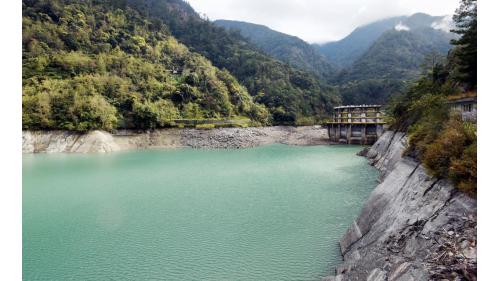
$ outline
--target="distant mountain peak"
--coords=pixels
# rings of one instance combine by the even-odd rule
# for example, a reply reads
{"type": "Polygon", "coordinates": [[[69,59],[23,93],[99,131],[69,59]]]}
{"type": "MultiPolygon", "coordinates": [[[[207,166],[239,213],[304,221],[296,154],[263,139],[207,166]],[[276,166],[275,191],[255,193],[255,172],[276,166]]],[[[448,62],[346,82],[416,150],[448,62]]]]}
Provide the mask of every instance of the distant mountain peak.
{"type": "Polygon", "coordinates": [[[375,41],[376,41],[387,31],[411,32],[429,28],[446,32],[449,32],[453,19],[449,16],[433,16],[423,13],[416,13],[408,16],[400,16],[392,17],[380,20],[358,27],[351,33],[341,40],[322,44],[315,46],[319,51],[328,58],[334,61],[342,67],[349,67],[365,53],[375,41]]]}

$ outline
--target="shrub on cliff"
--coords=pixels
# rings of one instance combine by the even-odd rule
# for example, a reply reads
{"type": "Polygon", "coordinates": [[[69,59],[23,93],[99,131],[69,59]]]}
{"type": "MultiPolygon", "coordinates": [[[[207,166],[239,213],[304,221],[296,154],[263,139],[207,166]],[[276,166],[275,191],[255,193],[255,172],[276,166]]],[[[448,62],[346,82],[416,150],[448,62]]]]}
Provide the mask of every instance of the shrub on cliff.
{"type": "Polygon", "coordinates": [[[459,116],[453,116],[444,126],[442,132],[438,135],[437,139],[425,147],[425,150],[422,155],[421,159],[425,166],[432,175],[439,178],[448,178],[452,180],[456,187],[470,194],[474,194],[476,189],[477,167],[477,146],[475,125],[461,120],[459,116]]]}
{"type": "Polygon", "coordinates": [[[441,95],[429,94],[425,94],[411,103],[406,113],[416,120],[408,129],[410,145],[406,152],[407,155],[418,158],[425,150],[427,146],[437,138],[442,129],[444,123],[447,119],[449,110],[445,102],[445,98],[441,95]]]}
{"type": "Polygon", "coordinates": [[[474,196],[476,194],[477,182],[477,144],[474,140],[474,143],[467,147],[462,154],[461,157],[452,161],[449,171],[450,177],[457,185],[459,189],[469,194],[474,196]]]}

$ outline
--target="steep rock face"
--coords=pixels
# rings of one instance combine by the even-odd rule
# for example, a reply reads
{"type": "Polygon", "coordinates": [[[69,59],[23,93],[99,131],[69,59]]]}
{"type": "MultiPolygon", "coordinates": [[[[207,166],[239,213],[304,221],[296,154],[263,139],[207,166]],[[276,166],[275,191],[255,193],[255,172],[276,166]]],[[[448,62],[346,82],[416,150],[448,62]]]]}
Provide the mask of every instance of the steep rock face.
{"type": "Polygon", "coordinates": [[[340,245],[344,261],[336,270],[336,276],[325,277],[325,280],[431,280],[435,279],[462,280],[474,280],[476,269],[476,201],[459,192],[448,182],[428,176],[420,164],[411,159],[401,157],[406,141],[404,134],[388,131],[379,140],[366,154],[372,164],[381,171],[380,183],[375,189],[364,206],[359,217],[355,220],[341,240],[340,245]]]}

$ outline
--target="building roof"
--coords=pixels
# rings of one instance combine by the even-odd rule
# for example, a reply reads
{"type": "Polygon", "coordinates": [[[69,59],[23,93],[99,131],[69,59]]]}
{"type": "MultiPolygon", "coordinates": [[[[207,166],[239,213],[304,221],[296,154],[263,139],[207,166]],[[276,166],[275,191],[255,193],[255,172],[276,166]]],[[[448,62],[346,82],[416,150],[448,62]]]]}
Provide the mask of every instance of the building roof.
{"type": "Polygon", "coordinates": [[[380,108],[383,106],[381,105],[368,105],[362,104],[364,105],[346,105],[342,106],[334,107],[334,109],[339,109],[356,108],[380,108]]]}
{"type": "Polygon", "coordinates": [[[474,101],[473,102],[477,101],[477,92],[465,92],[467,93],[463,93],[456,95],[450,96],[447,98],[449,103],[472,102],[470,101],[474,101]]]}

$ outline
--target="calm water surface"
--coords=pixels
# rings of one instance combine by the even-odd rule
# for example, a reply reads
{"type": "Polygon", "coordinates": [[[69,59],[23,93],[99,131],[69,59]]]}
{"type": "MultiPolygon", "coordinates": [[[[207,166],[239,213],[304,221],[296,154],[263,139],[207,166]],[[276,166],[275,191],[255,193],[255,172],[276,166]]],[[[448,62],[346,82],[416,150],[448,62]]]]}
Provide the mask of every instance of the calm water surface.
{"type": "Polygon", "coordinates": [[[23,275],[25,280],[271,280],[316,280],[331,273],[333,267],[341,261],[337,242],[357,215],[363,203],[375,185],[377,174],[364,158],[354,155],[361,147],[338,146],[296,147],[281,145],[274,145],[242,150],[198,150],[186,149],[163,151],[145,151],[97,155],[23,155],[23,275]]]}

